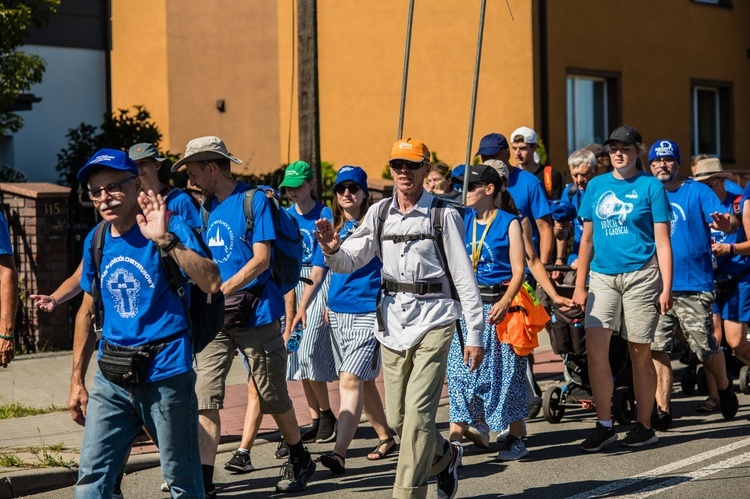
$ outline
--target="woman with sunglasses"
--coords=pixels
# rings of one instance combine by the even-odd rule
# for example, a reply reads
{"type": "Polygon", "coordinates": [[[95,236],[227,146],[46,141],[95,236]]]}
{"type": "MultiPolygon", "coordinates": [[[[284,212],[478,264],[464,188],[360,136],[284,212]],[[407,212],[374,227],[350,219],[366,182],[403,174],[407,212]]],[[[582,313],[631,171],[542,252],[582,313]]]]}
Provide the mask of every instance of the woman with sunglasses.
{"type": "MultiPolygon", "coordinates": [[[[287,167],[280,188],[285,188],[288,196],[295,202],[288,210],[298,221],[304,245],[302,277],[312,280],[321,290],[306,308],[307,314],[302,322],[304,329],[298,351],[289,353],[287,367],[287,380],[292,381],[302,381],[305,394],[313,425],[302,433],[302,441],[329,442],[335,440],[336,424],[337,420],[330,407],[327,383],[338,379],[334,353],[335,346],[331,339],[330,330],[325,317],[326,304],[328,296],[329,279],[326,279],[326,271],[323,256],[313,235],[315,228],[315,221],[321,218],[333,219],[332,212],[314,197],[314,174],[312,168],[304,161],[295,161],[287,167]]],[[[298,307],[305,287],[304,281],[300,281],[296,288],[298,307]]],[[[285,342],[290,338],[292,326],[286,326],[284,336],[285,342]]],[[[276,455],[283,458],[283,447],[280,448],[276,455]]]]}
{"type": "MultiPolygon", "coordinates": [[[[328,316],[336,343],[341,345],[343,358],[340,370],[340,392],[341,398],[338,431],[334,451],[321,455],[320,462],[335,474],[344,474],[347,450],[355,434],[363,408],[379,439],[377,446],[366,456],[370,460],[382,459],[395,450],[396,445],[387,423],[381,399],[374,382],[380,371],[380,360],[378,342],[373,333],[376,317],[377,296],[381,281],[382,262],[376,257],[363,267],[349,274],[332,273],[328,297],[328,316]]],[[[344,166],[339,170],[334,188],[333,212],[334,228],[344,240],[356,230],[370,205],[366,173],[359,166],[344,166]]],[[[318,287],[307,285],[303,293],[297,315],[292,322],[304,321],[305,309],[317,291],[318,287]]]]}

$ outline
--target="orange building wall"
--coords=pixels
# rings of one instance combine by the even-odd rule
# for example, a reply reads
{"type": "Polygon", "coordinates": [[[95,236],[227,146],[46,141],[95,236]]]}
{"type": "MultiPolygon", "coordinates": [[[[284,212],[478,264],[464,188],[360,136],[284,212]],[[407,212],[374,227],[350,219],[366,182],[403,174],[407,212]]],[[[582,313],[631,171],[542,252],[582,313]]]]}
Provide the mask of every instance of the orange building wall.
{"type": "Polygon", "coordinates": [[[647,147],[660,138],[671,138],[680,144],[683,160],[683,173],[688,173],[691,135],[691,78],[733,82],[735,163],[725,163],[725,169],[745,169],[750,167],[750,151],[742,146],[750,126],[750,63],[747,52],[750,47],[750,31],[746,26],[750,16],[750,3],[736,0],[732,9],[700,4],[686,0],[635,0],[628,2],[592,0],[578,0],[574,2],[547,1],[549,8],[550,158],[553,165],[565,165],[567,156],[566,100],[566,67],[621,72],[621,121],[639,128],[647,147]]]}
{"type": "MultiPolygon", "coordinates": [[[[371,177],[379,178],[385,166],[391,145],[397,138],[400,97],[408,6],[408,2],[385,1],[364,3],[354,0],[324,1],[318,0],[319,81],[321,128],[321,159],[333,162],[336,168],[346,164],[362,165],[371,177]]],[[[422,139],[442,160],[454,165],[465,161],[480,2],[467,3],[449,0],[415,3],[404,131],[404,135],[422,139]]],[[[484,40],[472,153],[483,135],[493,131],[509,134],[516,126],[533,123],[532,10],[532,1],[512,2],[515,21],[511,21],[506,4],[499,2],[487,2],[484,40]]],[[[289,2],[279,2],[279,83],[281,99],[280,146],[282,158],[286,159],[290,86],[292,9],[289,2]]],[[[291,160],[297,156],[296,102],[292,123],[291,160]]]]}

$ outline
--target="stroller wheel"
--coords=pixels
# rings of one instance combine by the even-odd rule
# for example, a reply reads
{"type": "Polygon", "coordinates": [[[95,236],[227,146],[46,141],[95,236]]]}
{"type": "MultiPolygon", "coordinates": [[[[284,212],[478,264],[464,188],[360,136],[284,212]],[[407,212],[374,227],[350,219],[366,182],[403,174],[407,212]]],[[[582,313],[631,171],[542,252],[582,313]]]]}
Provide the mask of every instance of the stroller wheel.
{"type": "Polygon", "coordinates": [[[623,386],[615,389],[613,396],[612,406],[612,410],[614,418],[618,423],[623,425],[628,424],[634,420],[636,416],[636,409],[633,395],[630,388],[623,386]]]}
{"type": "Polygon", "coordinates": [[[700,367],[697,371],[697,386],[699,394],[704,395],[708,395],[708,387],[706,379],[706,373],[704,367],[700,367]]]}
{"type": "Polygon", "coordinates": [[[743,366],[740,371],[739,381],[739,385],[741,390],[743,394],[750,394],[750,368],[747,366],[743,366]]]}
{"type": "Polygon", "coordinates": [[[562,401],[562,389],[556,385],[548,388],[544,393],[542,407],[544,417],[547,422],[552,423],[557,423],[561,421],[565,411],[565,407],[561,405],[562,401]]]}
{"type": "Polygon", "coordinates": [[[686,395],[690,396],[694,394],[696,386],[697,380],[697,376],[694,367],[688,366],[682,371],[681,380],[681,386],[682,392],[686,395]]]}

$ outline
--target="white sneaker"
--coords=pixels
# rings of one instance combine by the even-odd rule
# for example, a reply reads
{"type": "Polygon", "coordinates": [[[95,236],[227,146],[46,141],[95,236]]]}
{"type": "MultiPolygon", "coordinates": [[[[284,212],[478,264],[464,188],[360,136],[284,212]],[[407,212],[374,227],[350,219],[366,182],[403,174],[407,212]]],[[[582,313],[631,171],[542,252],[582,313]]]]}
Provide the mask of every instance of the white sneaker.
{"type": "MultiPolygon", "coordinates": [[[[496,442],[505,442],[509,433],[509,427],[505,427],[500,433],[499,432],[496,438],[496,442]]],[[[521,437],[527,437],[527,431],[526,420],[522,421],[521,437]]]]}
{"type": "Polygon", "coordinates": [[[161,491],[164,492],[169,492],[170,490],[170,488],[167,482],[163,482],[161,486],[161,491]]]}
{"type": "Polygon", "coordinates": [[[521,438],[515,438],[511,443],[510,439],[506,440],[502,450],[498,453],[497,460],[502,461],[509,461],[518,460],[528,456],[529,452],[525,446],[521,438]]]}
{"type": "Polygon", "coordinates": [[[490,430],[487,424],[484,420],[479,420],[471,425],[467,425],[464,431],[463,435],[467,438],[479,448],[484,449],[489,449],[489,434],[490,430]]]}

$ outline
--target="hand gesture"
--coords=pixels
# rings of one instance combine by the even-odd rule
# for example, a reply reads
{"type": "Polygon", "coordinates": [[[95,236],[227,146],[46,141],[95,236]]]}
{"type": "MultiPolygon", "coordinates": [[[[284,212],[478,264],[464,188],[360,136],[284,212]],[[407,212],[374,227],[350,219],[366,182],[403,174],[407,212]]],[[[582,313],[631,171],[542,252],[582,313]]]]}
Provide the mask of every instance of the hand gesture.
{"type": "Polygon", "coordinates": [[[731,233],[733,228],[731,221],[731,217],[729,213],[720,213],[716,212],[711,214],[712,221],[709,225],[710,228],[720,231],[724,233],[731,233]]]}
{"type": "Polygon", "coordinates": [[[34,301],[34,305],[39,309],[45,312],[50,313],[56,308],[57,303],[51,296],[47,295],[39,295],[33,294],[29,296],[34,301]]]}
{"type": "Polygon", "coordinates": [[[332,223],[327,219],[318,219],[315,223],[317,230],[313,231],[313,233],[324,254],[333,254],[337,252],[341,244],[341,238],[339,234],[334,231],[332,223]]]}
{"type": "Polygon", "coordinates": [[[161,195],[155,195],[153,191],[149,189],[148,194],[141,192],[138,198],[138,202],[142,210],[142,214],[138,214],[136,218],[137,222],[144,237],[162,246],[169,242],[166,237],[166,204],[161,195]]]}

